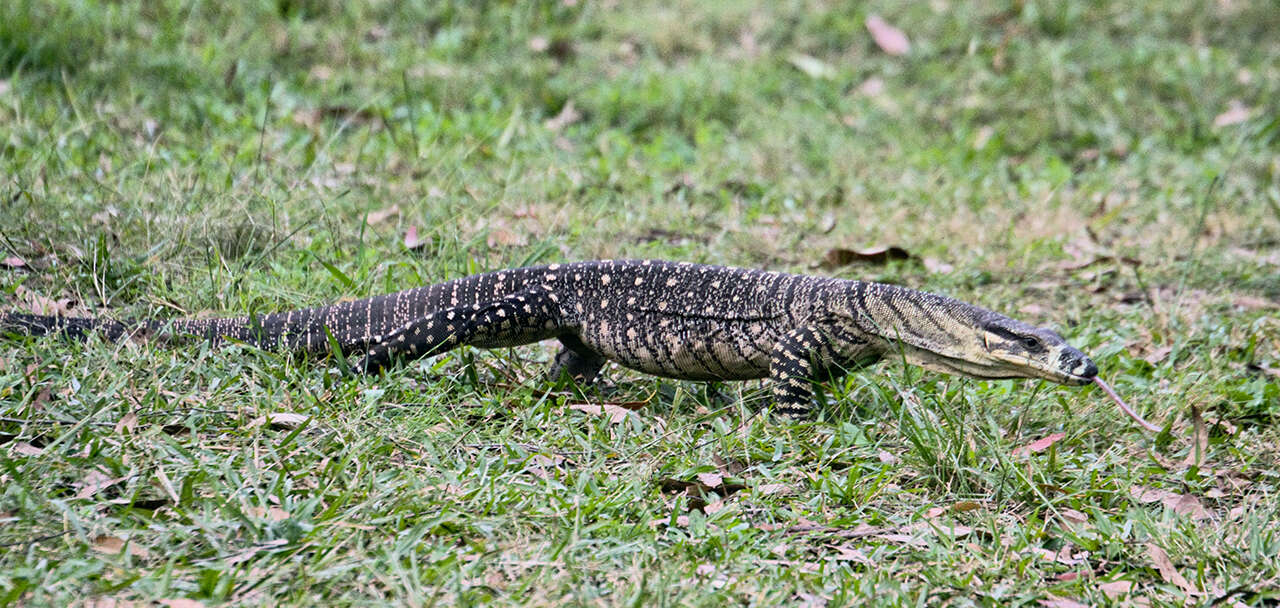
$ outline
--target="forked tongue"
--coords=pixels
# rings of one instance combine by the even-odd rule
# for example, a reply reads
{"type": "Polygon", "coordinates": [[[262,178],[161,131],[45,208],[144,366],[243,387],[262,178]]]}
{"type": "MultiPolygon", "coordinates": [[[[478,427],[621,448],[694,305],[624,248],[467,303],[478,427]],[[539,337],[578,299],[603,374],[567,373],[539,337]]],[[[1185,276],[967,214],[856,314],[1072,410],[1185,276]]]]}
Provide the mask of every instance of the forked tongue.
{"type": "Polygon", "coordinates": [[[1093,380],[1122,410],[1126,414],[1142,427],[1153,432],[1160,432],[1162,429],[1146,421],[1132,409],[1113,391],[1111,387],[1107,384],[1098,376],[1094,376],[1093,380]]]}

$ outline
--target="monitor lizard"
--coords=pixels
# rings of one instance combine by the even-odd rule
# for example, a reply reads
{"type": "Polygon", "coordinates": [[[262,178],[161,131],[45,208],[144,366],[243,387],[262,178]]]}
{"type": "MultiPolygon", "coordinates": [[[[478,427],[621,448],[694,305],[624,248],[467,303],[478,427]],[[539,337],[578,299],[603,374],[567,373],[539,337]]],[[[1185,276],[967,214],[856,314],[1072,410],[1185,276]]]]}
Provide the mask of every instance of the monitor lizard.
{"type": "Polygon", "coordinates": [[[936,371],[984,379],[1036,378],[1069,385],[1092,383],[1098,371],[1095,363],[1057,334],[945,296],[887,284],[739,268],[652,260],[602,260],[500,270],[385,295],[288,312],[234,318],[125,321],[21,314],[0,314],[0,328],[27,334],[63,333],[78,338],[97,331],[114,340],[142,333],[167,339],[195,335],[216,343],[232,339],[260,346],[323,354],[338,346],[358,373],[377,373],[395,362],[439,354],[463,345],[485,348],[511,347],[556,338],[561,344],[550,374],[590,384],[608,360],[648,374],[688,380],[739,380],[769,378],[776,412],[796,416],[810,411],[814,385],[885,358],[898,359],[936,371]]]}

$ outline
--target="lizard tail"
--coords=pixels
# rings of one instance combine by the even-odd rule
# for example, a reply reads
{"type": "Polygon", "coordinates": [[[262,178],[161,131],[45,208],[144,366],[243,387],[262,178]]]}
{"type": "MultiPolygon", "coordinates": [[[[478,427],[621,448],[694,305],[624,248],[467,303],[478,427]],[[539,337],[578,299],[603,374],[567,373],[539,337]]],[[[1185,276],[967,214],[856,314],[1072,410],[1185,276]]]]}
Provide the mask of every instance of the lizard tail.
{"type": "Polygon", "coordinates": [[[96,318],[16,314],[0,314],[0,332],[34,336],[60,335],[79,340],[86,339],[91,333],[97,333],[113,341],[121,339],[136,331],[152,329],[152,323],[127,321],[123,322],[96,318]]]}

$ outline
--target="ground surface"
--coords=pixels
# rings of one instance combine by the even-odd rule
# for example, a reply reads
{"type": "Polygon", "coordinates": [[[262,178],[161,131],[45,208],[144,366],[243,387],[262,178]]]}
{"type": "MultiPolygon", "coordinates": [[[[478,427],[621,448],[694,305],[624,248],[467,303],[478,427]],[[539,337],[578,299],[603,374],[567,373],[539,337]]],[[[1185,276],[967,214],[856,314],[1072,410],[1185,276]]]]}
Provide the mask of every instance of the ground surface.
{"type": "Polygon", "coordinates": [[[245,10],[235,3],[9,1],[0,4],[0,302],[4,309],[167,317],[290,309],[532,262],[648,256],[883,280],[938,291],[1060,329],[1144,415],[1169,429],[1156,437],[1127,422],[1097,391],[1027,381],[964,381],[887,363],[831,388],[818,420],[789,423],[754,414],[763,395],[757,383],[705,387],[611,370],[609,393],[552,392],[539,378],[549,350],[465,351],[358,381],[330,373],[334,365],[252,350],[0,339],[0,604],[233,604],[844,605],[871,596],[902,605],[1257,604],[1280,595],[1280,449],[1280,36],[1280,14],[1269,1],[1118,3],[673,2],[401,3],[276,2],[245,10]],[[847,254],[819,267],[830,250],[899,245],[913,257],[884,263],[847,254]],[[876,13],[910,39],[905,55],[888,32],[877,44],[866,24],[876,13]]]}

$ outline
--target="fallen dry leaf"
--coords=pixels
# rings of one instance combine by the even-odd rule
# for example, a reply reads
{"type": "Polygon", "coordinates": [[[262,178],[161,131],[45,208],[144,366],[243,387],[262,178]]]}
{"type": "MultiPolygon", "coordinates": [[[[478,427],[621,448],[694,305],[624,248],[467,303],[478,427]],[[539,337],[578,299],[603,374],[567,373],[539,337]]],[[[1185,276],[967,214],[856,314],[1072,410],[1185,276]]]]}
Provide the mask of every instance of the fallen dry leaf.
{"type": "Polygon", "coordinates": [[[1133,582],[1125,580],[1118,580],[1099,584],[1098,589],[1111,598],[1118,598],[1131,592],[1134,586],[1133,582]]]}
{"type": "Polygon", "coordinates": [[[204,608],[205,605],[199,601],[186,598],[173,598],[169,599],[161,599],[156,601],[167,608],[204,608]]]}
{"type": "Polygon", "coordinates": [[[521,247],[527,245],[527,240],[523,237],[507,229],[499,227],[500,228],[493,228],[489,233],[487,243],[490,248],[494,248],[499,246],[508,247],[521,247]]]}
{"type": "Polygon", "coordinates": [[[1088,522],[1088,516],[1083,513],[1073,509],[1065,509],[1061,511],[1061,515],[1064,519],[1073,523],[1083,524],[1088,522]]]}
{"type": "Polygon", "coordinates": [[[86,598],[83,608],[133,608],[142,605],[133,601],[104,596],[86,598]]]}
{"type": "Polygon", "coordinates": [[[249,515],[270,521],[282,521],[288,519],[291,515],[286,511],[274,506],[265,507],[259,506],[254,506],[245,510],[249,515]]]}
{"type": "Polygon", "coordinates": [[[55,300],[35,293],[22,285],[18,285],[14,292],[25,305],[25,311],[33,314],[50,316],[68,316],[76,308],[78,303],[74,299],[66,298],[55,300]]]}
{"type": "Polygon", "coordinates": [[[273,428],[288,430],[296,429],[308,420],[309,416],[291,412],[272,412],[265,415],[266,422],[270,424],[273,428]]]}
{"type": "Polygon", "coordinates": [[[1050,597],[1048,598],[1042,598],[1038,599],[1038,603],[1042,606],[1050,608],[1089,608],[1089,605],[1081,603],[1075,600],[1057,597],[1050,597]]]}
{"type": "Polygon", "coordinates": [[[79,488],[76,497],[78,499],[84,499],[92,497],[99,492],[128,478],[128,475],[115,478],[110,478],[99,470],[92,470],[87,473],[83,479],[73,485],[79,488]]]}
{"type": "Polygon", "coordinates": [[[43,449],[32,445],[26,442],[16,442],[11,448],[12,453],[24,456],[37,456],[43,453],[43,449]]]}
{"type": "Polygon", "coordinates": [[[1255,310],[1280,308],[1280,303],[1267,299],[1255,296],[1241,294],[1243,295],[1237,295],[1232,298],[1232,305],[1236,308],[1244,310],[1255,310]]]}
{"type": "Polygon", "coordinates": [[[554,132],[558,132],[562,130],[566,127],[575,123],[581,119],[582,115],[577,111],[573,101],[569,100],[562,108],[560,112],[554,117],[545,121],[543,126],[548,130],[554,132]]]}
{"type": "Polygon", "coordinates": [[[431,237],[420,237],[417,226],[411,224],[406,231],[403,239],[403,243],[406,249],[413,250],[418,250],[431,243],[431,237]]]}
{"type": "Polygon", "coordinates": [[[763,484],[755,487],[756,491],[763,495],[781,495],[794,493],[794,488],[787,484],[763,484]]]}
{"type": "Polygon", "coordinates": [[[931,258],[923,258],[922,262],[924,266],[929,272],[939,274],[947,274],[952,272],[956,269],[952,264],[931,258]]]}
{"type": "Polygon", "coordinates": [[[10,256],[12,257],[6,257],[0,260],[0,266],[12,269],[22,268],[26,266],[26,262],[20,258],[10,256]]]}
{"type": "Polygon", "coordinates": [[[834,554],[828,558],[836,561],[850,561],[870,566],[875,565],[860,549],[843,544],[841,545],[830,545],[827,547],[837,552],[834,554]]]}
{"type": "Polygon", "coordinates": [[[1220,128],[1245,122],[1252,116],[1252,110],[1246,106],[1239,100],[1231,100],[1228,104],[1228,108],[1223,112],[1216,116],[1213,122],[1214,128],[1220,128]]]}
{"type": "Polygon", "coordinates": [[[911,254],[904,248],[896,246],[888,246],[886,247],[876,247],[859,250],[840,248],[834,248],[827,251],[820,266],[825,269],[829,270],[857,263],[884,264],[891,260],[907,260],[912,258],[911,254]]]}
{"type": "Polygon", "coordinates": [[[394,204],[389,207],[376,211],[368,213],[366,220],[366,224],[373,225],[379,224],[399,215],[401,210],[398,204],[394,204]]]}
{"type": "Polygon", "coordinates": [[[1147,553],[1164,581],[1173,584],[1186,592],[1191,593],[1197,592],[1196,588],[1178,572],[1165,550],[1159,546],[1153,543],[1146,543],[1147,553]]]}
{"type": "Polygon", "coordinates": [[[1132,498],[1141,503],[1147,503],[1160,502],[1164,507],[1182,515],[1187,516],[1195,520],[1208,519],[1211,515],[1203,506],[1199,499],[1192,495],[1186,495],[1171,491],[1140,486],[1132,486],[1129,491],[1132,498]]]}
{"type": "Polygon", "coordinates": [[[1046,450],[1057,442],[1065,437],[1064,433],[1058,432],[1034,441],[1028,444],[1019,447],[1013,450],[1013,455],[1018,456],[1029,453],[1037,453],[1046,450]]]}
{"type": "Polygon", "coordinates": [[[127,543],[129,555],[144,559],[149,557],[149,552],[144,548],[134,543],[128,543],[123,539],[114,536],[104,535],[93,538],[92,549],[101,553],[114,555],[122,552],[125,548],[127,543]]]}
{"type": "Polygon", "coordinates": [[[1192,405],[1192,411],[1193,433],[1191,446],[1186,457],[1183,462],[1184,467],[1198,466],[1202,463],[1209,447],[1209,434],[1204,420],[1198,407],[1192,405]]]}
{"type": "Polygon", "coordinates": [[[822,79],[832,79],[838,74],[834,67],[818,58],[805,54],[795,53],[788,56],[788,61],[795,67],[810,77],[822,79]]]}
{"type": "MultiPolygon", "coordinates": [[[[671,521],[670,518],[661,518],[652,520],[648,523],[650,527],[665,527],[671,525],[671,521]]],[[[680,515],[675,518],[675,525],[679,527],[688,527],[690,523],[690,518],[686,515],[680,515]]]]}
{"type": "Polygon", "coordinates": [[[608,419],[611,424],[619,424],[626,420],[631,415],[631,411],[626,408],[611,404],[595,404],[575,403],[570,405],[570,409],[594,415],[607,415],[608,419]]]}
{"type": "Polygon", "coordinates": [[[885,91],[885,81],[879,77],[874,76],[867,79],[854,90],[857,94],[869,97],[878,97],[885,91]]]}
{"type": "Polygon", "coordinates": [[[131,433],[135,430],[138,422],[138,418],[135,412],[129,412],[118,421],[114,428],[114,432],[117,434],[122,434],[127,431],[131,433]]]}
{"type": "Polygon", "coordinates": [[[157,465],[156,474],[156,480],[161,488],[175,505],[181,502],[172,482],[165,472],[162,466],[157,465]]]}
{"type": "Polygon", "coordinates": [[[877,454],[877,459],[884,464],[895,464],[899,462],[899,458],[895,455],[884,450],[880,450],[877,454]]]}
{"type": "Polygon", "coordinates": [[[700,483],[712,489],[718,488],[723,482],[723,477],[718,473],[711,472],[713,473],[700,473],[696,475],[697,478],[700,483]]]}
{"type": "Polygon", "coordinates": [[[910,51],[910,43],[906,34],[898,28],[891,25],[879,16],[873,14],[866,18],[865,25],[878,47],[887,54],[895,56],[904,55],[910,51]]]}
{"type": "Polygon", "coordinates": [[[1248,363],[1245,368],[1255,372],[1268,374],[1280,378],[1280,368],[1269,367],[1254,363],[1248,363]]]}
{"type": "Polygon", "coordinates": [[[1156,348],[1141,358],[1153,366],[1157,365],[1167,357],[1172,351],[1172,346],[1164,346],[1156,348]]]}

